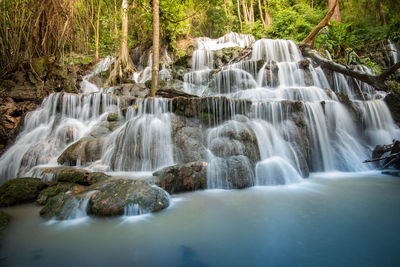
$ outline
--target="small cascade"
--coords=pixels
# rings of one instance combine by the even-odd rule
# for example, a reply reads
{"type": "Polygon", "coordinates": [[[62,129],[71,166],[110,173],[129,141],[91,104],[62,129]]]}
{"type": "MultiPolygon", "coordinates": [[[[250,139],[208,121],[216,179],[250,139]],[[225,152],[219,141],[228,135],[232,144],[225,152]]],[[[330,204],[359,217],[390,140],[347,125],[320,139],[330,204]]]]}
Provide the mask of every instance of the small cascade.
{"type": "Polygon", "coordinates": [[[49,96],[44,100],[40,108],[30,113],[25,117],[24,124],[24,128],[8,151],[0,157],[0,174],[3,179],[8,179],[23,175],[36,165],[46,164],[50,163],[55,165],[58,157],[68,145],[89,134],[92,129],[103,120],[103,114],[119,110],[119,101],[111,95],[102,93],[84,94],[79,95],[75,94],[56,93],[49,96]]]}
{"type": "Polygon", "coordinates": [[[124,211],[124,216],[136,216],[146,214],[150,212],[146,209],[141,208],[141,206],[140,205],[135,203],[135,204],[132,203],[125,206],[124,211]]]}
{"type": "MultiPolygon", "coordinates": [[[[400,53],[395,44],[390,40],[388,40],[390,53],[391,57],[391,65],[395,65],[396,63],[400,62],[400,53]]],[[[400,70],[397,70],[396,73],[396,75],[400,75],[400,70]]]]}
{"type": "MultiPolygon", "coordinates": [[[[133,74],[132,80],[138,83],[144,83],[147,81],[152,79],[152,74],[153,56],[152,52],[148,52],[150,53],[145,53],[141,54],[137,67],[138,71],[133,74]]],[[[170,71],[166,66],[172,61],[170,57],[166,48],[161,51],[160,59],[162,64],[159,72],[159,76],[160,80],[170,81],[172,78],[170,71]]],[[[137,53],[141,53],[141,51],[134,51],[137,53]]]]}
{"type": "Polygon", "coordinates": [[[110,147],[101,161],[113,171],[152,171],[159,168],[173,165],[173,147],[171,139],[170,106],[169,100],[165,99],[151,99],[141,101],[134,107],[127,108],[126,117],[126,122],[118,131],[112,134],[110,147]]]}
{"type": "Polygon", "coordinates": [[[75,219],[82,218],[87,216],[88,205],[91,197],[95,192],[96,191],[91,191],[87,193],[82,197],[80,198],[75,197],[71,200],[67,201],[65,205],[64,204],[62,213],[67,214],[68,214],[67,219],[70,220],[75,219]]]}
{"type": "Polygon", "coordinates": [[[81,92],[84,93],[92,93],[99,92],[100,90],[97,86],[89,81],[90,78],[102,72],[107,71],[110,67],[113,62],[114,64],[115,59],[114,57],[108,56],[107,57],[103,59],[97,64],[95,66],[92,72],[82,78],[81,87],[81,92]]]}

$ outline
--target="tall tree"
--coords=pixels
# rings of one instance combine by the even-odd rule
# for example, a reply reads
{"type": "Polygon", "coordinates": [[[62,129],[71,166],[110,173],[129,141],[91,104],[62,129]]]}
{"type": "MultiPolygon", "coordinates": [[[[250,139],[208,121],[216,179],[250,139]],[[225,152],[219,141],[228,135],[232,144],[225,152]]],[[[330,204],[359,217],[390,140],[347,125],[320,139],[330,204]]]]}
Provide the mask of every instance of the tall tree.
{"type": "Polygon", "coordinates": [[[153,52],[152,73],[152,79],[151,96],[154,97],[157,90],[158,90],[159,68],[159,52],[160,48],[159,39],[159,0],[153,0],[153,52]]]}
{"type": "MultiPolygon", "coordinates": [[[[339,4],[337,4],[333,14],[331,18],[332,21],[337,21],[335,22],[341,23],[341,17],[339,4]]],[[[330,10],[334,5],[335,7],[335,2],[337,1],[333,0],[328,0],[329,8],[330,10]]]]}
{"type": "Polygon", "coordinates": [[[120,58],[122,65],[127,66],[129,65],[130,59],[128,47],[128,9],[129,5],[128,4],[128,0],[123,0],[122,3],[122,24],[121,43],[120,54],[120,58]]]}
{"type": "Polygon", "coordinates": [[[99,0],[98,6],[97,19],[96,23],[95,40],[95,56],[96,60],[99,60],[99,40],[100,22],[100,18],[101,8],[102,0],[99,0]]]}
{"type": "MultiPolygon", "coordinates": [[[[132,75],[135,70],[132,60],[129,54],[128,43],[128,23],[129,21],[128,16],[129,0],[122,0],[122,5],[121,7],[122,19],[121,38],[120,43],[121,41],[120,51],[118,59],[114,63],[114,67],[110,73],[110,76],[106,84],[110,85],[116,83],[119,77],[119,82],[124,82],[122,81],[132,75]]],[[[134,2],[131,7],[135,7],[134,2]]]]}

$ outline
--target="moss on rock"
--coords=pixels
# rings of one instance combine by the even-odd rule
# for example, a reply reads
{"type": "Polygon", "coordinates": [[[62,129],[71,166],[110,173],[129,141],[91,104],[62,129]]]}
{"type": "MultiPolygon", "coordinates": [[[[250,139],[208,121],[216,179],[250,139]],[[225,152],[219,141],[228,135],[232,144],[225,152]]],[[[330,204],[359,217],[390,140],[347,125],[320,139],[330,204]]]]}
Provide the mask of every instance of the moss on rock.
{"type": "Polygon", "coordinates": [[[39,179],[35,178],[19,178],[11,180],[4,183],[0,188],[0,206],[3,207],[15,205],[23,203],[35,201],[41,190],[42,190],[48,186],[39,179]]]}
{"type": "Polygon", "coordinates": [[[125,207],[136,204],[143,210],[147,212],[154,212],[159,211],[169,206],[169,201],[168,194],[161,188],[144,183],[140,183],[130,179],[114,179],[102,184],[92,196],[89,203],[90,207],[90,213],[99,216],[116,216],[124,214],[125,207]]]}
{"type": "Polygon", "coordinates": [[[45,205],[49,199],[61,193],[64,193],[68,191],[72,191],[73,193],[77,193],[82,191],[86,189],[87,188],[83,186],[70,183],[56,183],[51,185],[45,189],[41,191],[36,201],[39,205],[45,205]]]}

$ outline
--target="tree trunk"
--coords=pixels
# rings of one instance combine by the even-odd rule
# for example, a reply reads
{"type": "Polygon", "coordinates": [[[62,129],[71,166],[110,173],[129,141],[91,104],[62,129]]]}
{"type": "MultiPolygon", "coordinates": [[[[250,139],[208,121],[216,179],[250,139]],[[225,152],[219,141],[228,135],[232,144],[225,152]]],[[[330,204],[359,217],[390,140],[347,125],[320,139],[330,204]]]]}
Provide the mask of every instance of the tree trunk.
{"type": "Polygon", "coordinates": [[[99,0],[99,3],[97,15],[96,29],[95,36],[95,56],[97,62],[99,59],[99,36],[100,20],[101,6],[102,0],[99,0]]]}
{"type": "Polygon", "coordinates": [[[238,17],[239,19],[241,32],[243,32],[243,29],[241,15],[240,7],[240,3],[239,1],[241,0],[237,0],[237,5],[238,17]]]}
{"type": "Polygon", "coordinates": [[[130,75],[132,75],[135,69],[131,58],[129,54],[128,45],[128,0],[123,0],[121,8],[122,16],[122,24],[121,39],[120,54],[117,60],[115,60],[113,69],[110,71],[110,75],[107,81],[108,86],[116,83],[119,77],[119,82],[123,82],[125,78],[129,78],[130,75]]]}
{"type": "Polygon", "coordinates": [[[128,43],[128,0],[123,0],[122,5],[122,27],[120,55],[121,63],[125,66],[127,66],[130,58],[129,56],[128,43]]]}
{"type": "Polygon", "coordinates": [[[154,97],[158,89],[159,67],[159,35],[159,0],[153,0],[153,53],[152,74],[152,81],[151,96],[154,97]]]}
{"type": "Polygon", "coordinates": [[[260,15],[261,20],[263,24],[264,28],[266,28],[267,24],[266,26],[266,21],[265,21],[262,9],[261,0],[258,0],[258,4],[260,15]]]}
{"type": "Polygon", "coordinates": [[[266,0],[264,0],[264,4],[265,18],[266,25],[268,26],[272,23],[272,19],[269,13],[268,5],[268,1],[266,0]]]}
{"type": "Polygon", "coordinates": [[[309,57],[319,64],[321,67],[349,76],[366,83],[378,90],[384,91],[388,91],[388,87],[386,86],[385,81],[388,77],[396,72],[400,67],[400,62],[394,65],[387,70],[378,75],[369,74],[358,70],[353,70],[348,67],[323,58],[318,52],[310,48],[304,44],[299,45],[304,57],[309,57]]]}
{"type": "Polygon", "coordinates": [[[247,24],[249,22],[248,17],[247,7],[245,1],[246,0],[242,0],[242,6],[244,15],[244,19],[247,24]]]}
{"type": "Polygon", "coordinates": [[[269,13],[268,7],[268,3],[267,0],[264,0],[264,4],[265,16],[265,21],[267,26],[268,26],[272,23],[272,19],[269,13]]]}
{"type": "Polygon", "coordinates": [[[382,26],[383,25],[387,25],[386,15],[385,12],[384,5],[382,1],[380,1],[379,4],[379,13],[382,26]]]}
{"type": "Polygon", "coordinates": [[[339,4],[336,4],[336,0],[329,0],[329,9],[330,9],[335,6],[337,7],[334,10],[334,12],[331,18],[332,21],[338,21],[336,22],[341,23],[341,19],[340,10],[339,4]]]}
{"type": "MultiPolygon", "coordinates": [[[[311,32],[302,42],[302,44],[305,44],[311,47],[312,48],[314,48],[315,40],[316,36],[318,35],[319,31],[329,24],[329,22],[335,11],[336,4],[337,6],[338,4],[338,0],[335,0],[335,2],[333,6],[330,9],[327,14],[324,18],[311,32]]],[[[332,0],[328,0],[330,1],[332,0]]]]}

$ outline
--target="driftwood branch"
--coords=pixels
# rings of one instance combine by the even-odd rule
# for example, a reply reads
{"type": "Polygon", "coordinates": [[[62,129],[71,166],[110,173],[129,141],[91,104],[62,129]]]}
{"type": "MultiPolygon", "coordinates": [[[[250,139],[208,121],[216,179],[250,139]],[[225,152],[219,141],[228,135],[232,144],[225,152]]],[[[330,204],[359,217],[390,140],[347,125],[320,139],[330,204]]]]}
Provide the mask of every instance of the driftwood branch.
{"type": "Polygon", "coordinates": [[[384,160],[391,159],[395,157],[400,155],[400,151],[399,153],[395,153],[388,156],[374,159],[368,160],[366,160],[362,163],[367,163],[376,162],[384,160]]]}
{"type": "Polygon", "coordinates": [[[302,44],[308,45],[310,47],[314,48],[315,43],[315,39],[318,34],[320,31],[321,30],[329,24],[329,22],[335,11],[335,9],[338,4],[338,0],[336,0],[334,5],[331,8],[323,19],[311,32],[301,43],[302,44]]]}
{"type": "Polygon", "coordinates": [[[190,94],[180,91],[170,88],[164,88],[166,89],[161,89],[157,90],[156,95],[157,96],[165,98],[186,97],[184,98],[197,98],[198,96],[190,94]]]}
{"type": "Polygon", "coordinates": [[[396,72],[396,70],[400,68],[400,62],[394,65],[379,75],[369,74],[362,71],[356,70],[351,69],[347,66],[336,63],[321,56],[317,51],[310,48],[304,44],[300,44],[300,48],[302,53],[305,57],[309,57],[319,64],[321,67],[349,76],[366,83],[378,90],[384,91],[388,91],[388,87],[386,86],[385,81],[390,75],[396,72]]]}

